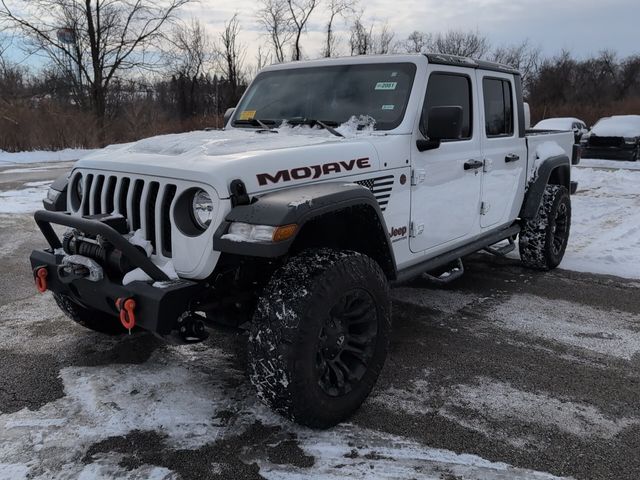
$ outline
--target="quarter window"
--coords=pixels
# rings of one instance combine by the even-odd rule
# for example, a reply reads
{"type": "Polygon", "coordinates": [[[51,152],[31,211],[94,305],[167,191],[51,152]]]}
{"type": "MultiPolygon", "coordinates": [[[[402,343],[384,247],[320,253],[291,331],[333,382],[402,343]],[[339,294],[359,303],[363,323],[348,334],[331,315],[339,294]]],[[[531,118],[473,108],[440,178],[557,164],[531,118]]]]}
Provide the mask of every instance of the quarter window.
{"type": "Polygon", "coordinates": [[[420,126],[421,131],[425,136],[428,129],[428,113],[430,109],[434,107],[451,106],[458,106],[462,107],[463,113],[462,134],[460,139],[469,139],[472,135],[472,126],[471,122],[472,114],[471,104],[472,100],[471,93],[471,83],[469,77],[461,75],[456,75],[440,73],[433,73],[429,79],[425,101],[423,108],[420,126]]]}
{"type": "Polygon", "coordinates": [[[486,134],[489,137],[504,136],[511,136],[514,132],[513,103],[512,98],[512,89],[511,84],[508,80],[485,78],[483,81],[483,89],[485,116],[485,122],[486,134]]]}

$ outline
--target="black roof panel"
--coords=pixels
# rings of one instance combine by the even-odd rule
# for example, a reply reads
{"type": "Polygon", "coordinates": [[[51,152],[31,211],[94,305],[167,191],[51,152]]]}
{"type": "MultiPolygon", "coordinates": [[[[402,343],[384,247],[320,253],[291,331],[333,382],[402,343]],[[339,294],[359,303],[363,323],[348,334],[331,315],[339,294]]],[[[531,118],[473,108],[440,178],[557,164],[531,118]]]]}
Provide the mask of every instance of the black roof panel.
{"type": "Polygon", "coordinates": [[[507,73],[516,75],[520,75],[519,71],[509,66],[493,62],[481,60],[475,60],[470,58],[446,54],[437,54],[429,53],[424,55],[428,58],[429,63],[454,66],[472,68],[507,73]]]}

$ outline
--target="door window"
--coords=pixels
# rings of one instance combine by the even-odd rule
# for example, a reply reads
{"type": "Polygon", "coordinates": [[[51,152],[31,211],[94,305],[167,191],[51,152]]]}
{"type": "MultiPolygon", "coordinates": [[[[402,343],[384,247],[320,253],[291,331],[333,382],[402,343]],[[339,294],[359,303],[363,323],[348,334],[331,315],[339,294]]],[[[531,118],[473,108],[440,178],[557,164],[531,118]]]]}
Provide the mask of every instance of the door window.
{"type": "Polygon", "coordinates": [[[433,73],[429,79],[420,125],[421,132],[426,138],[428,126],[428,113],[430,109],[434,107],[453,106],[459,106],[463,109],[462,130],[461,141],[472,138],[472,109],[471,82],[469,77],[462,75],[439,73],[433,73]]]}
{"type": "Polygon", "coordinates": [[[491,78],[483,78],[483,89],[485,116],[486,137],[512,136],[514,132],[513,103],[512,98],[512,90],[511,83],[507,80],[491,78]]]}

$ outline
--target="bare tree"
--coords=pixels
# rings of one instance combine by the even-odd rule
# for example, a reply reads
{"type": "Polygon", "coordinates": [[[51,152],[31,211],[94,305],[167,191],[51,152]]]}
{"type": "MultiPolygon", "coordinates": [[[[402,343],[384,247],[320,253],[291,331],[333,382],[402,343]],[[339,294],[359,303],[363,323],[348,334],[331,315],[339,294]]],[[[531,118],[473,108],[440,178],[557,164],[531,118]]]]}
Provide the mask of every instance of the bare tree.
{"type": "Polygon", "coordinates": [[[321,54],[325,57],[330,57],[335,54],[337,39],[334,30],[334,25],[337,18],[341,16],[345,16],[348,12],[353,12],[356,6],[357,0],[328,0],[329,19],[328,19],[326,27],[326,41],[321,54]]]}
{"type": "Polygon", "coordinates": [[[170,71],[174,75],[180,75],[192,79],[196,78],[205,71],[212,63],[215,58],[215,49],[212,40],[199,20],[192,18],[190,22],[186,24],[177,25],[167,40],[170,48],[165,48],[165,54],[170,71]]]}
{"type": "Polygon", "coordinates": [[[290,16],[290,20],[294,28],[294,37],[292,57],[293,60],[297,61],[302,59],[302,55],[300,43],[301,37],[306,28],[308,22],[311,15],[318,5],[320,0],[287,0],[290,16]]]}
{"type": "Polygon", "coordinates": [[[220,35],[220,67],[223,74],[229,83],[231,96],[231,102],[235,104],[238,99],[239,87],[243,80],[243,71],[246,54],[246,47],[239,42],[240,26],[237,12],[229,21],[225,23],[224,29],[220,35]]]}
{"type": "Polygon", "coordinates": [[[163,27],[173,19],[178,9],[191,0],[36,0],[28,2],[0,0],[0,21],[13,28],[29,39],[32,52],[44,53],[59,68],[71,73],[80,86],[84,83],[88,86],[90,103],[98,121],[98,130],[102,133],[107,110],[107,95],[111,84],[119,73],[133,68],[150,66],[150,48],[162,33],[163,27]]]}
{"type": "Polygon", "coordinates": [[[529,80],[536,75],[540,67],[541,59],[541,52],[540,48],[531,46],[527,39],[521,43],[516,45],[498,47],[490,54],[490,60],[508,65],[520,71],[525,91],[527,91],[529,80]]]}
{"type": "Polygon", "coordinates": [[[394,53],[396,49],[394,42],[395,34],[390,31],[388,25],[385,23],[377,34],[374,34],[373,39],[373,53],[378,54],[385,54],[394,53]]]}
{"type": "Polygon", "coordinates": [[[351,55],[366,55],[372,53],[373,47],[373,26],[367,28],[362,21],[362,12],[355,18],[351,27],[349,43],[351,55]]]}
{"type": "Polygon", "coordinates": [[[409,35],[404,43],[404,50],[409,53],[425,53],[428,49],[428,45],[432,42],[431,37],[427,34],[423,32],[415,30],[409,35]]]}
{"type": "Polygon", "coordinates": [[[428,47],[433,53],[447,54],[480,59],[485,57],[490,50],[490,44],[487,38],[478,32],[468,31],[470,32],[451,30],[447,32],[438,34],[433,38],[428,47]]]}
{"type": "Polygon", "coordinates": [[[257,15],[258,21],[266,31],[273,49],[276,61],[279,63],[285,62],[285,51],[287,46],[294,36],[294,32],[289,14],[287,0],[260,0],[262,8],[258,10],[257,15]]]}

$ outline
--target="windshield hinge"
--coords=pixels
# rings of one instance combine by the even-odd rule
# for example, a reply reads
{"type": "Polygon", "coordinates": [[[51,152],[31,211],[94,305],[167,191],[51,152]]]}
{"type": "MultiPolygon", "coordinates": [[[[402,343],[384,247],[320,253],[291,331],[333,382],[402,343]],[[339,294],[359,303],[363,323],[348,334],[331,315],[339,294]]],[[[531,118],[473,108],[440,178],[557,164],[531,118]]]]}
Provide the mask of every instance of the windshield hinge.
{"type": "Polygon", "coordinates": [[[415,186],[425,181],[426,177],[426,171],[423,169],[412,169],[411,174],[411,186],[415,186]]]}
{"type": "Polygon", "coordinates": [[[424,224],[416,224],[416,223],[412,221],[409,226],[409,236],[412,237],[416,237],[424,232],[424,224]]]}

